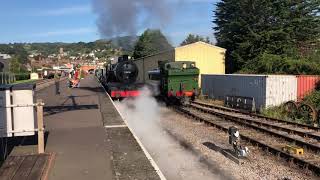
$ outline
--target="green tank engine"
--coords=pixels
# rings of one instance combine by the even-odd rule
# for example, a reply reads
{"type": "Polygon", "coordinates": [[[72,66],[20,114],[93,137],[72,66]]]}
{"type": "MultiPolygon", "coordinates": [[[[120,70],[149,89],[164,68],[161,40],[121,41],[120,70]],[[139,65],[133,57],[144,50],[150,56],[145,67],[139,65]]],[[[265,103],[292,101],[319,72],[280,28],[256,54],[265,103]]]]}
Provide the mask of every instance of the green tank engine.
{"type": "Polygon", "coordinates": [[[160,96],[164,97],[167,102],[172,103],[176,103],[177,101],[183,104],[191,100],[194,100],[197,95],[199,91],[198,87],[199,69],[196,67],[195,62],[185,61],[180,61],[176,62],[158,62],[159,68],[158,70],[149,71],[149,79],[153,81],[159,81],[160,96]]]}

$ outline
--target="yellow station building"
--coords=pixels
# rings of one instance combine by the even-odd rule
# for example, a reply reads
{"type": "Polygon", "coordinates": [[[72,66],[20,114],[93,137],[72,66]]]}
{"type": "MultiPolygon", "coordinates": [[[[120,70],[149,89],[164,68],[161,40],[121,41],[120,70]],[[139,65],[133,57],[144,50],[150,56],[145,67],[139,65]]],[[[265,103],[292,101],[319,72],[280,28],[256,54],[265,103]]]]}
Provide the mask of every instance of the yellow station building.
{"type": "MultiPolygon", "coordinates": [[[[196,62],[196,66],[200,69],[200,77],[201,79],[201,74],[225,74],[225,57],[226,49],[202,42],[198,42],[190,44],[183,46],[177,47],[172,50],[149,56],[134,60],[137,65],[139,70],[138,81],[143,83],[148,82],[149,77],[148,76],[148,71],[156,69],[158,66],[158,61],[192,61],[196,62]]],[[[201,82],[199,78],[199,87],[201,82]]]]}

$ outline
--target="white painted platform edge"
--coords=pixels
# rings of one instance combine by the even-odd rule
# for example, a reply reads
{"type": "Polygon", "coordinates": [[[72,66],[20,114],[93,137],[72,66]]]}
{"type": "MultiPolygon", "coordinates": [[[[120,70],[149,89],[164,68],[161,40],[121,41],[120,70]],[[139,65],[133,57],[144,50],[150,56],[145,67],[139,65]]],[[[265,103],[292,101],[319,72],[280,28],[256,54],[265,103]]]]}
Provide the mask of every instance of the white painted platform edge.
{"type": "Polygon", "coordinates": [[[126,125],[108,125],[103,127],[107,128],[120,128],[129,127],[126,125]]]}
{"type": "Polygon", "coordinates": [[[147,158],[150,162],[152,166],[153,166],[156,172],[159,176],[161,180],[166,180],[166,179],[159,167],[153,159],[150,154],[146,149],[140,140],[133,131],[128,125],[127,121],[126,120],[119,110],[117,108],[113,101],[109,95],[106,90],[101,84],[97,78],[95,77],[99,84],[104,90],[107,96],[110,100],[117,111],[121,117],[132,134],[136,140],[143,151],[147,158]]]}

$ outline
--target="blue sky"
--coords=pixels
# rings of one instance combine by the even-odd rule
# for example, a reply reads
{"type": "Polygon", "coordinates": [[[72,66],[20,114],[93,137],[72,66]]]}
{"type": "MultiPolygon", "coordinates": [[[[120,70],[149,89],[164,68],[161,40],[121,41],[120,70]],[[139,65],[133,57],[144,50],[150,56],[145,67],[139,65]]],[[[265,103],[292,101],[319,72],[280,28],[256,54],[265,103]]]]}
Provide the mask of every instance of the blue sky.
{"type": "MultiPolygon", "coordinates": [[[[86,42],[100,39],[100,35],[97,29],[96,24],[97,17],[92,8],[92,4],[91,0],[14,0],[6,1],[2,0],[0,8],[0,17],[1,21],[0,30],[0,43],[21,42],[77,42],[82,41],[86,42]]],[[[178,45],[189,33],[193,33],[208,36],[213,40],[213,32],[211,28],[213,24],[211,22],[214,8],[214,4],[218,0],[168,0],[172,9],[172,16],[170,22],[164,24],[160,27],[173,45],[178,45]],[[179,2],[177,1],[183,1],[183,3],[179,2]]],[[[142,24],[138,30],[138,34],[142,32],[148,27],[142,24]]]]}

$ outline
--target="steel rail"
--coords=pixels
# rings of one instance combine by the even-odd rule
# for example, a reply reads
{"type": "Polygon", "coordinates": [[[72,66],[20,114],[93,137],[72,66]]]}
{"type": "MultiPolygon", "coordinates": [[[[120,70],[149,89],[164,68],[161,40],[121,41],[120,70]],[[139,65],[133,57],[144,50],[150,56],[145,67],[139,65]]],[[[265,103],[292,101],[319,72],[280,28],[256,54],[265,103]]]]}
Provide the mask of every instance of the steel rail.
{"type": "Polygon", "coordinates": [[[235,109],[225,107],[211,104],[204,103],[202,102],[194,101],[193,104],[195,104],[203,106],[217,109],[226,111],[238,113],[258,118],[272,121],[280,123],[283,123],[296,126],[299,127],[313,130],[318,131],[320,131],[320,127],[317,127],[300,123],[289,121],[284,120],[282,119],[272,118],[258,114],[254,113],[247,112],[235,109]]]}
{"type": "MultiPolygon", "coordinates": [[[[240,134],[241,139],[242,139],[253,145],[256,145],[267,151],[271,153],[277,157],[280,158],[280,157],[284,159],[290,163],[293,163],[299,166],[300,168],[307,169],[313,172],[317,175],[320,175],[320,167],[317,165],[300,158],[294,156],[288,153],[271,146],[261,142],[251,137],[245,136],[247,135],[240,134]]],[[[211,121],[205,119],[194,114],[187,110],[177,107],[175,107],[172,109],[179,113],[188,117],[192,117],[192,118],[205,123],[216,128],[228,133],[228,128],[226,128],[218,124],[211,121]]]]}
{"type": "Polygon", "coordinates": [[[319,153],[320,151],[320,147],[304,141],[303,140],[299,140],[283,134],[276,132],[273,131],[266,128],[249,123],[246,121],[251,121],[244,118],[234,116],[226,114],[219,112],[217,112],[213,110],[209,110],[196,107],[191,105],[190,107],[201,111],[206,112],[210,114],[224,119],[229,120],[241,125],[244,125],[255,130],[261,131],[262,132],[267,133],[271,135],[276,137],[281,138],[289,142],[294,143],[297,145],[309,150],[313,151],[315,153],[319,153]]]}
{"type": "MultiPolygon", "coordinates": [[[[227,116],[232,116],[236,118],[238,118],[243,121],[247,122],[251,124],[256,124],[259,126],[263,126],[275,129],[281,131],[283,131],[289,134],[294,134],[300,136],[304,138],[309,138],[314,139],[318,141],[320,141],[320,135],[310,134],[310,132],[305,132],[298,130],[292,129],[287,127],[283,127],[278,125],[271,124],[266,122],[258,121],[260,120],[247,119],[243,117],[239,117],[234,115],[229,115],[227,116]]],[[[193,105],[189,105],[193,108],[210,113],[213,109],[211,110],[203,109],[199,107],[193,105]]],[[[202,106],[201,104],[200,106],[202,106]]],[[[294,128],[296,128],[295,126],[294,128]]]]}

